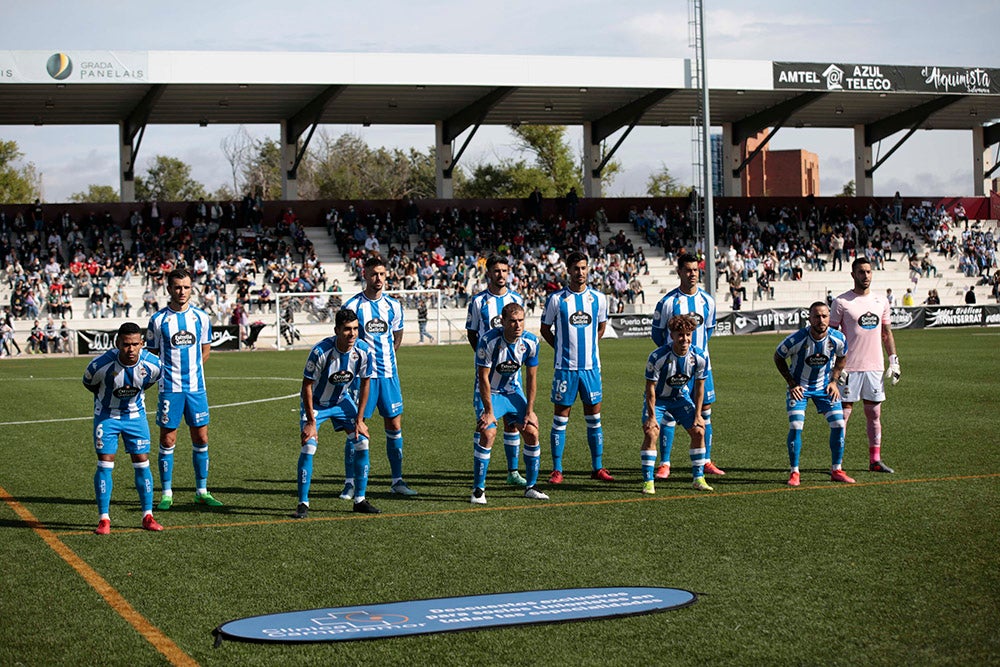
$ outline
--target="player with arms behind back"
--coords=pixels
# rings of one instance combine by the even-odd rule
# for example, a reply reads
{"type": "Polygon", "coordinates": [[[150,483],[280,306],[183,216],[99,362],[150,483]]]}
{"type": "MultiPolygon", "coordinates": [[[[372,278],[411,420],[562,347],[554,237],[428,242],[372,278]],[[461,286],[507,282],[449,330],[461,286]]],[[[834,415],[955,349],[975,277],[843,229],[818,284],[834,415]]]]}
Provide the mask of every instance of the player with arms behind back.
{"type": "Polygon", "coordinates": [[[173,504],[172,482],[177,431],[182,418],[188,423],[192,444],[192,458],[195,477],[195,503],[217,508],[222,505],[207,489],[209,465],[208,437],[209,411],[203,365],[210,355],[212,330],[209,317],[204,311],[190,304],[192,293],[192,276],[186,269],[174,269],[167,275],[168,305],[151,317],[146,334],[146,348],[159,356],[162,370],[159,382],[157,422],[160,428],[159,469],[163,494],[157,509],[168,510],[173,504]]]}
{"type": "Polygon", "coordinates": [[[885,297],[871,292],[872,266],[866,257],[860,256],[852,262],[851,271],[854,282],[853,289],[836,297],[831,307],[830,326],[841,330],[846,338],[850,351],[841,380],[841,390],[845,425],[850,420],[854,402],[863,400],[869,446],[869,471],[887,473],[895,472],[881,460],[881,405],[885,399],[883,347],[889,359],[889,367],[885,374],[885,378],[891,378],[893,386],[899,382],[901,374],[890,318],[890,305],[885,297]]]}
{"type": "Polygon", "coordinates": [[[132,461],[135,481],[143,514],[141,525],[145,530],[160,531],[163,527],[153,518],[153,480],[148,461],[151,438],[145,410],[144,391],[160,379],[160,363],[156,357],[143,349],[143,331],[136,323],[126,322],[119,329],[115,337],[115,349],[109,350],[89,363],[83,377],[83,384],[94,396],[93,440],[98,459],[94,482],[95,494],[100,517],[96,533],[102,535],[110,533],[109,505],[112,492],[114,460],[120,436],[132,461]]]}
{"type": "Polygon", "coordinates": [[[701,491],[713,491],[704,478],[705,451],[704,444],[704,421],[702,414],[705,381],[709,362],[704,352],[691,345],[693,333],[699,324],[692,314],[675,315],[667,321],[667,327],[671,335],[669,344],[662,345],[651,353],[647,361],[645,395],[642,418],[644,436],[641,457],[644,484],[642,493],[655,494],[654,466],[657,455],[656,442],[661,429],[660,425],[668,421],[679,422],[689,433],[691,440],[689,453],[692,467],[692,488],[701,491]]]}
{"type": "Polygon", "coordinates": [[[527,479],[524,496],[533,499],[548,499],[547,495],[536,488],[540,465],[540,452],[538,420],[534,410],[534,403],[537,391],[537,375],[539,340],[534,334],[525,331],[524,310],[520,304],[511,303],[504,306],[501,316],[501,327],[487,332],[478,342],[476,355],[477,375],[477,388],[475,402],[479,443],[474,446],[474,488],[470,501],[474,504],[486,504],[485,483],[492,447],[498,428],[498,420],[502,419],[515,426],[524,437],[527,479]],[[524,388],[521,383],[521,367],[526,368],[524,388]]]}
{"type": "Polygon", "coordinates": [[[819,413],[826,418],[830,429],[829,444],[832,459],[831,482],[855,483],[842,469],[845,424],[838,385],[846,360],[849,345],[841,332],[829,328],[829,308],[824,302],[818,301],[809,306],[809,325],[789,335],[778,345],[773,358],[776,367],[788,386],[786,404],[789,426],[787,445],[790,467],[789,486],[800,486],[799,461],[802,443],[802,431],[808,402],[811,398],[819,413]]]}

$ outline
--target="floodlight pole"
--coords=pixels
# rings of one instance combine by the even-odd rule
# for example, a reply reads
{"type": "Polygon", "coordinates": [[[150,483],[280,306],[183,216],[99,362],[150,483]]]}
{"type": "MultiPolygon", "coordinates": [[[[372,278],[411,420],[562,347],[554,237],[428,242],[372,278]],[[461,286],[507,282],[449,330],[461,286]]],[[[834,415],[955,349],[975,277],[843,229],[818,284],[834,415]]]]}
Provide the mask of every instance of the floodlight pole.
{"type": "Polygon", "coordinates": [[[705,43],[703,0],[695,0],[698,19],[699,47],[696,57],[700,60],[700,82],[702,101],[702,120],[703,128],[701,149],[702,153],[704,212],[703,218],[705,247],[705,273],[704,288],[709,295],[714,297],[717,270],[715,262],[714,215],[713,203],[712,170],[709,134],[710,126],[709,92],[705,43]]]}

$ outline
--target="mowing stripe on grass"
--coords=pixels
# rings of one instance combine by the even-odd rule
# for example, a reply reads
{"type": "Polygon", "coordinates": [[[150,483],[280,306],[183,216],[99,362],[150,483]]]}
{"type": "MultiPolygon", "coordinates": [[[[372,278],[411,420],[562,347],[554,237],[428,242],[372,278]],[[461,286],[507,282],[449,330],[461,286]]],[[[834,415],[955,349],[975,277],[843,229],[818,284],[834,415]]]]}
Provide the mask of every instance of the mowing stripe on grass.
{"type": "MultiPolygon", "coordinates": [[[[404,518],[495,511],[509,511],[624,504],[631,503],[703,499],[783,493],[799,493],[812,490],[845,490],[850,488],[884,486],[904,484],[958,481],[1000,478],[1000,473],[976,475],[887,480],[872,482],[860,482],[853,484],[828,484],[791,488],[783,486],[777,488],[734,491],[720,491],[711,493],[693,492],[682,495],[646,496],[601,500],[537,503],[528,505],[475,507],[409,512],[384,512],[376,516],[363,516],[345,511],[343,515],[327,517],[310,517],[303,519],[267,519],[233,522],[194,524],[164,527],[166,531],[272,525],[312,522],[382,520],[392,518],[404,518]]],[[[63,536],[89,534],[89,531],[61,531],[53,534],[63,536]]],[[[131,529],[117,529],[116,533],[135,532],[144,532],[137,528],[131,529]]]]}
{"type": "MultiPolygon", "coordinates": [[[[93,416],[85,417],[63,418],[58,419],[0,422],[0,426],[27,425],[62,422],[79,421],[92,420],[93,416]]],[[[291,398],[299,397],[300,393],[296,393],[283,396],[261,399],[211,406],[210,409],[216,409],[233,407],[284,400],[291,398]]]]}
{"type": "Polygon", "coordinates": [[[78,573],[107,603],[116,612],[173,665],[188,665],[197,666],[197,662],[189,656],[166,635],[143,616],[112,586],[104,578],[47,528],[24,506],[12,497],[4,488],[0,486],[0,497],[52,550],[78,573]]]}

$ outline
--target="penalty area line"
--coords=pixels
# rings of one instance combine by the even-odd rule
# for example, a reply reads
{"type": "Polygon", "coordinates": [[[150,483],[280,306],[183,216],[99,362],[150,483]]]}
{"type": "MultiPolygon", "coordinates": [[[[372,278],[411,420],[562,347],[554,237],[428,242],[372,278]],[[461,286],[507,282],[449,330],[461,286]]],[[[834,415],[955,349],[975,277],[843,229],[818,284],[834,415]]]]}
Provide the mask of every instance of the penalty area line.
{"type": "MultiPolygon", "coordinates": [[[[363,516],[347,512],[343,515],[326,517],[264,519],[236,522],[206,523],[163,527],[166,531],[246,527],[317,522],[378,520],[486,512],[497,512],[626,504],[633,503],[704,499],[708,500],[714,497],[736,497],[782,493],[798,493],[817,490],[845,490],[855,487],[873,487],[905,484],[962,481],[1000,478],[1000,473],[975,475],[887,480],[849,484],[812,485],[793,488],[785,486],[776,488],[735,491],[722,491],[710,493],[689,493],[682,495],[646,496],[586,501],[574,501],[505,506],[467,507],[459,509],[449,509],[408,512],[384,512],[376,516],[363,516]]],[[[62,536],[89,534],[89,531],[61,531],[54,534],[62,536]]],[[[115,533],[144,532],[139,529],[121,529],[115,533]]]]}
{"type": "Polygon", "coordinates": [[[4,488],[0,486],[0,497],[59,557],[76,571],[104,600],[107,604],[173,665],[198,666],[197,662],[183,651],[177,644],[141,614],[104,578],[69,547],[51,530],[47,528],[23,505],[11,496],[4,488]]]}

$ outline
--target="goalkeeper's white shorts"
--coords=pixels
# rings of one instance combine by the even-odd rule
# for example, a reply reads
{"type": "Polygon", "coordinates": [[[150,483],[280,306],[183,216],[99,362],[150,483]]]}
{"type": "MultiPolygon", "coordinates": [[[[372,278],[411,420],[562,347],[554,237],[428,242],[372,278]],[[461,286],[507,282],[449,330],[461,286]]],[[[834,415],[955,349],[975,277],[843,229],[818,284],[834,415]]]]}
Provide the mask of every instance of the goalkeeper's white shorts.
{"type": "Polygon", "coordinates": [[[882,371],[853,371],[842,373],[839,386],[842,403],[851,403],[861,400],[866,400],[880,403],[886,400],[882,371]]]}

